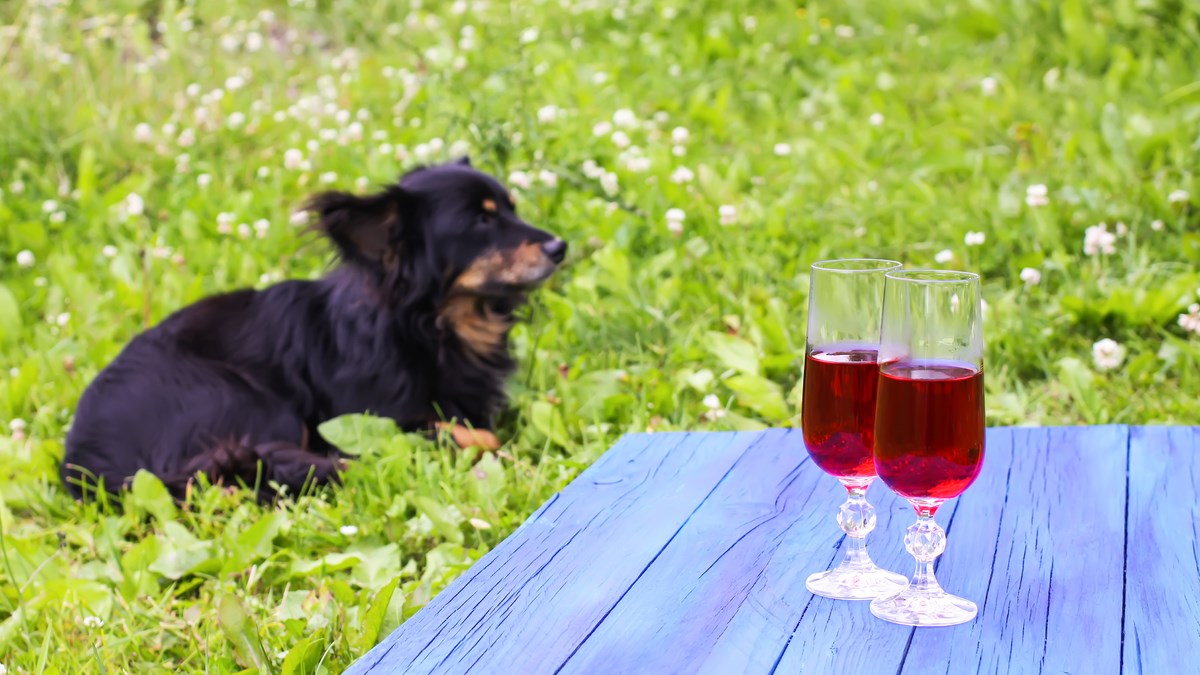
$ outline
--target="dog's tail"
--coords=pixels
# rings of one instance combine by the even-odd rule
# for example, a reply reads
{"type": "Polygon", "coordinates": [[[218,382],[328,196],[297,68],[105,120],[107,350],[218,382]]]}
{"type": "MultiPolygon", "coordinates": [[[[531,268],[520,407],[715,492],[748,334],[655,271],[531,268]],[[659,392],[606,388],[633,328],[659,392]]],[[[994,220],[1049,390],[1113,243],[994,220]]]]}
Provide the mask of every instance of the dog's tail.
{"type": "Polygon", "coordinates": [[[271,484],[285,487],[291,497],[300,494],[306,487],[340,481],[339,472],[346,467],[341,459],[316,453],[287,442],[252,443],[249,437],[220,441],[189,460],[180,473],[163,478],[163,482],[177,499],[185,499],[188,488],[198,474],[204,474],[210,483],[235,486],[240,484],[257,489],[260,499],[267,499],[275,495],[275,489],[271,484]]]}
{"type": "Polygon", "coordinates": [[[211,484],[238,485],[240,482],[253,487],[257,483],[260,458],[256,448],[250,441],[249,437],[221,439],[189,460],[180,471],[174,474],[161,476],[163,482],[177,499],[183,500],[190,485],[198,474],[204,474],[211,484]]]}

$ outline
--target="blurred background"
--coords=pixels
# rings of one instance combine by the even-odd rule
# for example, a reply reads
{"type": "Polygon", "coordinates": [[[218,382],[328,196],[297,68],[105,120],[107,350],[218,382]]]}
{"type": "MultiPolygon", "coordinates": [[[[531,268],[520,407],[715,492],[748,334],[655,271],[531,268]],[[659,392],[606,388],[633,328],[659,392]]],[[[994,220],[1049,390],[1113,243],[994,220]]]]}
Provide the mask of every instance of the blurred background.
{"type": "Polygon", "coordinates": [[[989,424],[1192,423],[1200,400],[1200,182],[1200,4],[1185,0],[897,2],[629,1],[167,2],[10,0],[0,5],[0,550],[0,672],[280,669],[284,672],[337,672],[419,607],[627,431],[788,426],[798,421],[809,263],[822,258],[876,256],[929,267],[978,271],[985,279],[989,424]],[[321,188],[371,191],[412,167],[465,155],[512,186],[523,217],[571,241],[570,264],[538,297],[512,342],[521,361],[500,433],[506,448],[477,466],[370,417],[338,419],[327,435],[364,456],[342,487],[267,509],[220,490],[205,490],[180,509],[147,481],[119,508],[72,503],[58,485],[55,468],[76,399],[86,384],[136,332],[208,293],[323,274],[329,253],[292,211],[321,188]]]}

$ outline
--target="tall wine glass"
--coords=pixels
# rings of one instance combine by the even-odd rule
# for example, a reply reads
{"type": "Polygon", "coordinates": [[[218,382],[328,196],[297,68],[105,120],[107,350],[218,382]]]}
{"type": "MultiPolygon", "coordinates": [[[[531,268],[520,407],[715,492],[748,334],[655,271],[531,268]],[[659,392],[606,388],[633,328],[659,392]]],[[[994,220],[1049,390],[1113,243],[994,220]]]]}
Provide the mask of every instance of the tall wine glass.
{"type": "Polygon", "coordinates": [[[877,357],[885,273],[900,268],[901,263],[885,260],[861,259],[817,262],[812,265],[802,417],[803,439],[814,464],[840,481],[849,494],[837,515],[837,522],[848,538],[844,560],[835,568],[809,576],[805,585],[813,594],[839,599],[865,600],[899,591],[907,580],[901,575],[877,568],[866,551],[865,538],[876,526],[875,509],[866,501],[866,491],[876,476],[872,455],[878,378],[877,357]]]}
{"type": "Polygon", "coordinates": [[[874,452],[876,470],[883,482],[912,505],[919,519],[906,531],[905,546],[916,560],[916,570],[910,583],[899,593],[871,601],[871,614],[894,623],[916,626],[945,626],[968,622],[978,614],[976,604],[943,591],[934,575],[934,561],[946,548],[945,532],[933,519],[942,503],[958,496],[976,479],[983,463],[985,437],[982,318],[980,280],[977,274],[963,272],[900,270],[887,273],[879,361],[879,381],[874,452]]]}

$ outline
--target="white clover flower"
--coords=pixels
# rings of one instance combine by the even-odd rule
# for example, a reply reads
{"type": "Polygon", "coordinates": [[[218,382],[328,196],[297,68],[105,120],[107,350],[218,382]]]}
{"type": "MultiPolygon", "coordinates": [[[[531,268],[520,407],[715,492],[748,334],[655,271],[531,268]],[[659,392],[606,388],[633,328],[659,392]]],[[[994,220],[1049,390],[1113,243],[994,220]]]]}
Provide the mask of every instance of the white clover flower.
{"type": "Polygon", "coordinates": [[[870,115],[868,119],[869,124],[873,126],[881,126],[884,121],[884,117],[881,113],[875,112],[870,115]]]}
{"type": "Polygon", "coordinates": [[[1188,307],[1188,312],[1185,314],[1180,314],[1178,318],[1179,325],[1186,330],[1200,335],[1200,304],[1194,303],[1188,307]]]}
{"type": "Polygon", "coordinates": [[[95,628],[97,629],[103,627],[104,621],[98,617],[94,616],[88,616],[83,619],[83,626],[90,628],[95,628]]]}
{"type": "Polygon", "coordinates": [[[520,40],[521,44],[530,44],[538,40],[539,32],[537,28],[530,27],[523,30],[520,34],[520,40]]]}
{"type": "Polygon", "coordinates": [[[651,162],[650,158],[640,155],[631,155],[625,159],[625,165],[628,170],[635,173],[642,173],[648,171],[651,167],[651,162]]]}
{"type": "Polygon", "coordinates": [[[25,189],[25,184],[20,180],[14,180],[9,187],[10,191],[14,194],[20,194],[24,193],[25,189]]]}
{"type": "Polygon", "coordinates": [[[1167,196],[1168,203],[1188,203],[1190,196],[1187,191],[1180,189],[1176,189],[1167,196]]]}
{"type": "Polygon", "coordinates": [[[307,211],[296,211],[291,214],[289,218],[289,223],[293,226],[299,227],[307,224],[309,220],[309,215],[307,211]]]}
{"type": "Polygon", "coordinates": [[[30,250],[26,249],[19,252],[16,256],[16,262],[20,267],[25,268],[32,267],[35,263],[35,256],[30,250]]]}
{"type": "Polygon", "coordinates": [[[672,149],[672,154],[677,157],[681,157],[686,156],[687,152],[686,147],[682,145],[675,145],[672,149]]]}
{"type": "Polygon", "coordinates": [[[1159,219],[1155,219],[1150,225],[1151,229],[1154,231],[1161,231],[1164,229],[1165,225],[1163,221],[1159,219]]]}
{"type": "Polygon", "coordinates": [[[169,122],[163,124],[161,131],[164,136],[174,136],[177,130],[176,124],[169,122]]]}
{"type": "Polygon", "coordinates": [[[1045,206],[1049,204],[1048,193],[1047,187],[1043,184],[1035,184],[1027,187],[1025,200],[1027,205],[1034,208],[1045,206]]]}
{"type": "Polygon", "coordinates": [[[270,176],[271,172],[270,168],[266,166],[260,166],[256,171],[256,176],[259,178],[266,178],[270,176]]]}
{"type": "Polygon", "coordinates": [[[532,187],[533,182],[531,177],[526,171],[512,171],[508,177],[508,183],[512,186],[520,189],[527,190],[532,187]]]}
{"type": "Polygon", "coordinates": [[[55,223],[62,223],[66,221],[66,216],[65,212],[60,210],[55,212],[51,214],[49,218],[50,222],[55,223]]]}
{"type": "Polygon", "coordinates": [[[723,408],[723,404],[718,396],[714,394],[709,394],[704,397],[702,402],[708,409],[713,410],[723,408]]]}
{"type": "Polygon", "coordinates": [[[102,255],[108,258],[114,258],[117,254],[118,250],[115,246],[111,245],[105,245],[102,249],[102,255]]]}
{"type": "Polygon", "coordinates": [[[637,126],[637,118],[635,114],[632,110],[623,108],[616,111],[613,116],[613,122],[617,127],[630,128],[637,126]]]}
{"type": "Polygon", "coordinates": [[[600,177],[600,184],[605,193],[611,196],[616,194],[619,188],[618,181],[618,177],[615,173],[609,172],[604,172],[600,177]]]}
{"type": "Polygon", "coordinates": [[[339,528],[339,532],[343,535],[349,537],[358,534],[358,527],[353,525],[344,525],[339,528]]]}
{"type": "Polygon", "coordinates": [[[611,135],[611,141],[619,148],[623,149],[629,147],[631,143],[629,136],[625,132],[618,130],[611,135]]]}
{"type": "Polygon", "coordinates": [[[558,175],[552,171],[544,169],[538,172],[538,179],[545,185],[550,188],[556,187],[558,183],[558,175]]]}
{"type": "Polygon", "coordinates": [[[986,236],[984,232],[968,232],[964,238],[964,243],[968,246],[978,246],[984,244],[986,239],[986,236]]]}
{"type": "Polygon", "coordinates": [[[835,35],[841,38],[846,39],[853,38],[855,34],[855,30],[852,26],[844,25],[837,25],[834,30],[835,35]]]}
{"type": "Polygon", "coordinates": [[[431,150],[429,144],[425,143],[421,143],[413,148],[413,154],[417,161],[423,163],[428,161],[431,154],[431,150]]]}
{"type": "Polygon", "coordinates": [[[254,222],[253,227],[256,234],[259,239],[265,239],[269,233],[270,223],[267,219],[259,219],[254,222]]]}
{"type": "Polygon", "coordinates": [[[694,172],[688,168],[680,165],[671,175],[671,180],[676,183],[681,184],[691,182],[695,177],[694,172]]]}
{"type": "Polygon", "coordinates": [[[543,124],[548,124],[553,122],[559,118],[561,114],[561,110],[556,105],[547,105],[538,109],[537,114],[538,121],[543,124]]]}
{"type": "Polygon", "coordinates": [[[596,123],[593,127],[593,135],[599,137],[608,135],[613,131],[613,124],[606,120],[596,123]]]}
{"type": "Polygon", "coordinates": [[[1122,364],[1126,354],[1126,348],[1113,340],[1108,338],[1105,338],[1093,344],[1092,352],[1093,360],[1096,370],[1105,371],[1114,370],[1122,364]]]}
{"type": "Polygon", "coordinates": [[[731,205],[721,205],[718,210],[720,224],[726,226],[735,224],[737,221],[737,210],[735,206],[731,205]]]}
{"type": "Polygon", "coordinates": [[[609,76],[606,72],[598,71],[592,75],[591,81],[595,85],[601,85],[607,82],[609,76]]]}
{"type": "Polygon", "coordinates": [[[671,133],[671,137],[674,144],[681,144],[686,143],[690,135],[689,130],[684,127],[680,126],[674,128],[671,133]]]}
{"type": "Polygon", "coordinates": [[[774,154],[778,156],[786,156],[792,154],[792,149],[790,145],[786,143],[778,143],[774,145],[774,154]]]}
{"type": "Polygon", "coordinates": [[[194,98],[200,95],[202,88],[199,83],[190,83],[185,90],[186,95],[191,98],[194,98]]]}
{"type": "Polygon", "coordinates": [[[319,177],[319,181],[323,184],[331,184],[337,181],[338,177],[336,172],[331,171],[322,173],[319,177]]]}
{"type": "Polygon", "coordinates": [[[605,172],[592,158],[584,161],[581,167],[582,173],[587,177],[593,179],[597,179],[605,172]]]}
{"type": "Polygon", "coordinates": [[[752,16],[746,16],[742,18],[742,26],[746,32],[751,33],[755,31],[758,25],[757,17],[752,16]]]}
{"type": "Polygon", "coordinates": [[[150,143],[153,139],[154,133],[152,127],[146,123],[140,123],[135,126],[134,133],[134,141],[141,143],[150,143]]]}
{"type": "Polygon", "coordinates": [[[676,208],[671,208],[666,211],[665,218],[667,229],[673,234],[678,236],[683,230],[683,223],[686,217],[685,213],[682,209],[676,208]]]}
{"type": "Polygon", "coordinates": [[[200,173],[196,179],[197,183],[200,188],[204,188],[208,187],[211,183],[212,179],[211,175],[207,173],[200,173]]]}
{"type": "Polygon", "coordinates": [[[45,200],[42,205],[42,209],[44,213],[52,213],[58,209],[58,202],[54,200],[45,200]]]}
{"type": "Polygon", "coordinates": [[[996,78],[988,76],[981,79],[980,86],[981,93],[985,96],[991,96],[995,94],[998,88],[998,83],[996,78]]]}
{"type": "Polygon", "coordinates": [[[55,318],[55,323],[60,327],[64,327],[68,325],[70,321],[70,315],[67,311],[59,314],[55,318]]]}
{"type": "Polygon", "coordinates": [[[134,216],[138,216],[143,214],[145,205],[143,200],[137,193],[131,192],[125,199],[123,205],[124,211],[128,214],[134,216]]]}
{"type": "Polygon", "coordinates": [[[1039,284],[1042,276],[1040,271],[1034,268],[1026,267],[1021,270],[1019,277],[1027,286],[1035,286],[1039,284]]]}
{"type": "Polygon", "coordinates": [[[7,675],[8,671],[7,667],[2,664],[0,664],[0,675],[7,675]]]}
{"type": "Polygon", "coordinates": [[[235,111],[228,116],[227,123],[230,128],[235,129],[242,127],[246,121],[246,115],[239,111],[235,111]]]}
{"type": "Polygon", "coordinates": [[[242,239],[248,239],[251,235],[252,230],[249,225],[243,223],[239,223],[236,228],[237,236],[242,239]]]}
{"type": "Polygon", "coordinates": [[[246,35],[245,46],[247,51],[252,52],[257,52],[263,47],[264,40],[261,34],[257,32],[251,32],[246,35]]]}
{"type": "Polygon", "coordinates": [[[1097,225],[1089,227],[1085,230],[1084,247],[1084,251],[1087,256],[1095,256],[1099,254],[1111,255],[1116,252],[1115,244],[1116,240],[1116,235],[1108,231],[1106,223],[1101,222],[1097,225]]]}
{"type": "Polygon", "coordinates": [[[1126,236],[1128,233],[1128,227],[1125,223],[1121,222],[1117,222],[1115,226],[1115,231],[1117,236],[1120,237],[1126,236]]]}
{"type": "Polygon", "coordinates": [[[177,139],[177,143],[182,147],[191,147],[196,141],[195,133],[192,129],[188,128],[182,131],[177,139]]]}
{"type": "Polygon", "coordinates": [[[346,127],[346,133],[349,138],[354,141],[357,142],[362,140],[364,136],[364,132],[362,122],[355,121],[346,127]]]}
{"type": "Polygon", "coordinates": [[[235,91],[242,88],[245,84],[245,79],[238,75],[234,75],[226,79],[225,84],[225,88],[231,91],[235,91]]]}
{"type": "Polygon", "coordinates": [[[936,263],[941,264],[946,264],[950,262],[954,259],[954,253],[948,249],[944,249],[936,254],[934,258],[936,263]]]}

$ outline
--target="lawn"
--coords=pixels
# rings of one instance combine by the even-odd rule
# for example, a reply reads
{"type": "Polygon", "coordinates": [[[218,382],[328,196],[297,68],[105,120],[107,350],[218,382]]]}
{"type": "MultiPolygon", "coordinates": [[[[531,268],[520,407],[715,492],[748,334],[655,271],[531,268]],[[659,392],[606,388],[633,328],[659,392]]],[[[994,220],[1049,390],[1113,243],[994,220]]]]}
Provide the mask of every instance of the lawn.
{"type": "Polygon", "coordinates": [[[0,672],[338,672],[423,605],[627,431],[794,426],[798,421],[809,262],[828,257],[891,256],[911,265],[980,271],[985,281],[989,424],[1193,423],[1200,406],[1200,68],[1200,5],[1189,0],[1035,1],[785,3],[766,0],[570,0],[365,3],[337,0],[278,3],[18,0],[0,5],[0,477],[0,672]],[[58,483],[56,467],[77,396],[132,335],[209,292],[322,274],[331,258],[291,211],[324,186],[362,190],[394,179],[407,168],[464,153],[514,187],[523,216],[572,242],[568,265],[538,296],[512,341],[520,362],[498,454],[475,464],[441,444],[399,434],[389,422],[365,417],[332,421],[326,435],[361,456],[340,488],[295,496],[276,508],[261,508],[243,493],[201,489],[181,508],[150,478],[139,480],[124,509],[72,502],[58,483]]]}

